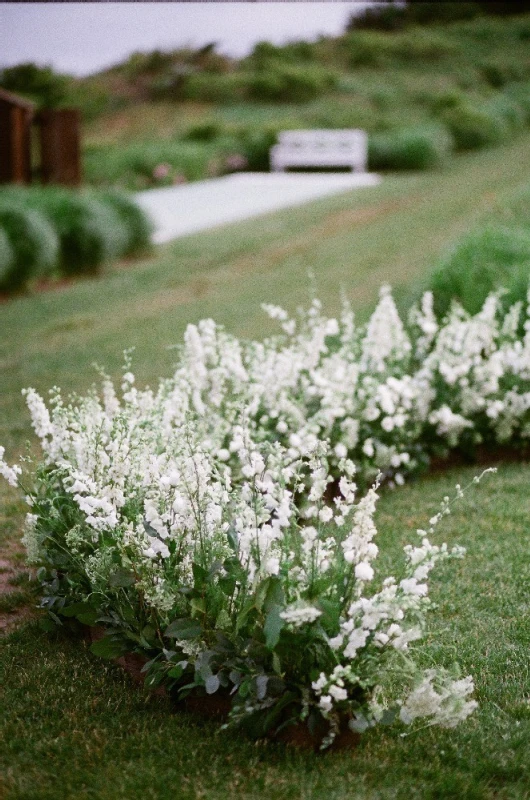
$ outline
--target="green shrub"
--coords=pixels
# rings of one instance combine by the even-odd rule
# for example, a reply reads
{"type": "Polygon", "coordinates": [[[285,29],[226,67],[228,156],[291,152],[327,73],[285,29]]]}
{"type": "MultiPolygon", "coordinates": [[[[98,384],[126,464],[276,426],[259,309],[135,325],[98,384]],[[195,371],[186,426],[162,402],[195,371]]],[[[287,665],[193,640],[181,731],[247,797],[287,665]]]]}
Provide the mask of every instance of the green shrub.
{"type": "Polygon", "coordinates": [[[452,148],[452,140],[447,131],[440,127],[426,127],[428,126],[375,134],[369,137],[368,158],[369,168],[375,170],[401,170],[428,169],[440,165],[450,153],[452,148]]]}
{"type": "Polygon", "coordinates": [[[87,148],[84,154],[84,166],[86,179],[94,185],[107,186],[118,186],[125,189],[134,190],[146,189],[155,186],[170,185],[176,180],[199,180],[208,176],[209,164],[216,152],[210,143],[186,142],[176,140],[156,141],[136,142],[129,145],[103,146],[95,146],[87,148]],[[169,168],[165,177],[160,177],[156,168],[164,164],[169,168]]]}
{"type": "Polygon", "coordinates": [[[530,276],[530,229],[513,226],[508,227],[490,224],[473,231],[462,239],[456,246],[439,264],[431,277],[429,287],[434,293],[436,314],[442,315],[447,312],[453,298],[458,299],[467,311],[473,314],[478,312],[491,291],[501,288],[505,288],[504,302],[508,305],[518,300],[525,300],[530,276]]]}
{"type": "Polygon", "coordinates": [[[248,85],[247,76],[243,73],[233,73],[224,74],[200,73],[187,75],[182,84],[181,99],[220,103],[228,103],[243,99],[247,93],[248,85]]]}
{"type": "Polygon", "coordinates": [[[249,91],[252,99],[271,102],[292,102],[301,103],[310,101],[337,85],[338,79],[335,73],[325,68],[316,66],[303,67],[279,64],[275,64],[252,75],[249,82],[249,91]]]}
{"type": "Polygon", "coordinates": [[[151,237],[153,230],[153,225],[145,213],[132,198],[116,190],[99,191],[95,196],[96,200],[100,200],[105,206],[109,206],[117,216],[126,233],[125,240],[119,255],[133,256],[148,250],[151,244],[151,237]]]}
{"type": "Polygon", "coordinates": [[[520,109],[526,123],[530,123],[530,83],[526,82],[515,82],[515,83],[508,85],[505,89],[504,95],[515,102],[520,109]]]}
{"type": "Polygon", "coordinates": [[[478,149],[498,144],[509,136],[509,130],[505,121],[499,116],[483,108],[479,109],[466,105],[460,105],[443,111],[440,118],[450,131],[454,139],[456,150],[463,151],[478,149]]]}
{"type": "Polygon", "coordinates": [[[526,122],[526,116],[524,110],[515,99],[504,94],[500,94],[489,102],[486,107],[487,112],[502,120],[506,127],[509,135],[513,135],[523,130],[526,122]]]}
{"type": "Polygon", "coordinates": [[[104,264],[124,252],[127,240],[127,232],[119,217],[112,207],[101,202],[92,195],[56,187],[42,187],[28,193],[26,202],[46,216],[57,233],[60,245],[60,272],[65,275],[84,274],[97,274],[104,264]]]}
{"type": "Polygon", "coordinates": [[[224,133],[224,129],[222,125],[215,121],[207,121],[191,127],[189,128],[184,137],[184,140],[200,142],[210,142],[220,137],[224,133]]]}
{"type": "Polygon", "coordinates": [[[1,270],[0,275],[0,290],[11,291],[24,288],[29,280],[50,273],[57,264],[58,252],[58,239],[52,227],[43,215],[32,209],[22,207],[12,202],[0,205],[0,232],[2,232],[4,255],[0,257],[1,270]],[[12,252],[9,258],[9,247],[12,252]]]}
{"type": "Polygon", "coordinates": [[[9,240],[7,233],[0,226],[0,287],[4,282],[4,281],[10,273],[12,269],[14,260],[14,252],[9,240]]]}
{"type": "Polygon", "coordinates": [[[65,75],[57,73],[49,66],[41,67],[32,62],[25,62],[12,67],[6,67],[0,73],[0,86],[10,91],[28,96],[38,104],[47,107],[55,107],[62,104],[65,100],[71,79],[65,75]]]}
{"type": "Polygon", "coordinates": [[[267,128],[269,129],[249,129],[241,132],[239,147],[241,153],[245,158],[247,162],[247,168],[252,171],[269,171],[270,167],[270,161],[269,159],[270,149],[277,141],[279,129],[267,128]]]}

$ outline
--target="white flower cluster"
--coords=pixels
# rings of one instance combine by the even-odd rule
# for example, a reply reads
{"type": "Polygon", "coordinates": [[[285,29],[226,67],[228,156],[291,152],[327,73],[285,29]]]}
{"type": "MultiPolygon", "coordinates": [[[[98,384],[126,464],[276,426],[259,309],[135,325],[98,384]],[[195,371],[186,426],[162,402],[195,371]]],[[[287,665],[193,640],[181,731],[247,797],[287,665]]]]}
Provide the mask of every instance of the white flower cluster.
{"type": "Polygon", "coordinates": [[[241,342],[208,320],[187,329],[181,363],[174,377],[175,386],[186,398],[185,402],[210,419],[209,432],[229,460],[230,454],[224,447],[232,423],[244,405],[256,440],[282,441],[295,457],[312,451],[319,440],[330,440],[333,450],[330,459],[335,468],[345,455],[352,459],[363,482],[370,484],[379,472],[401,485],[406,475],[427,461],[430,453],[454,448],[461,444],[527,442],[530,436],[530,313],[518,303],[504,314],[497,295],[490,295],[479,314],[470,317],[456,302],[444,321],[436,321],[430,292],[410,312],[407,327],[400,319],[388,287],[383,287],[378,305],[365,328],[356,326],[353,314],[345,303],[340,319],[323,317],[319,300],[295,320],[274,305],[263,308],[283,326],[283,335],[260,342],[241,342]]]}
{"type": "MultiPolygon", "coordinates": [[[[428,434],[453,447],[467,430],[478,439],[487,432],[496,441],[530,436],[530,322],[519,337],[521,308],[515,306],[503,319],[496,297],[489,298],[480,314],[471,318],[456,306],[441,326],[435,321],[430,294],[411,315],[408,334],[386,287],[366,329],[357,329],[350,309],[345,305],[340,320],[323,318],[318,300],[296,321],[275,306],[266,310],[283,325],[284,335],[264,342],[242,343],[208,320],[187,329],[178,367],[172,379],[162,381],[157,391],[138,389],[129,368],[122,378],[120,397],[109,379],[104,377],[101,399],[95,391],[69,404],[53,389],[50,409],[32,388],[25,396],[45,458],[30,505],[24,540],[31,558],[37,563],[50,545],[50,527],[42,515],[59,513],[41,500],[51,492],[68,498],[68,527],[59,546],[68,551],[92,592],[106,597],[114,586],[131,585],[160,627],[189,612],[186,597],[198,573],[231,586],[225,607],[215,611],[226,632],[243,609],[262,608],[264,582],[278,581],[276,636],[283,627],[294,635],[323,625],[319,641],[328,647],[330,665],[308,689],[324,716],[333,722],[345,702],[369,685],[375,697],[384,668],[400,658],[420,636],[429,602],[427,576],[438,561],[463,555],[463,549],[433,544],[429,538],[449,507],[447,497],[428,531],[419,531],[421,544],[405,547],[405,569],[400,578],[378,576],[379,591],[370,588],[375,579],[377,483],[359,500],[356,482],[387,471],[398,484],[426,450],[428,434]],[[241,570],[230,585],[225,566],[235,557],[241,570]],[[330,629],[329,607],[338,611],[330,629]]],[[[449,726],[473,711],[471,679],[446,681],[440,671],[423,672],[409,695],[404,683],[400,700],[403,723],[424,716],[449,726]]],[[[0,447],[0,473],[14,486],[21,469],[7,466],[0,447]]],[[[201,641],[185,644],[199,657],[201,641]]]]}

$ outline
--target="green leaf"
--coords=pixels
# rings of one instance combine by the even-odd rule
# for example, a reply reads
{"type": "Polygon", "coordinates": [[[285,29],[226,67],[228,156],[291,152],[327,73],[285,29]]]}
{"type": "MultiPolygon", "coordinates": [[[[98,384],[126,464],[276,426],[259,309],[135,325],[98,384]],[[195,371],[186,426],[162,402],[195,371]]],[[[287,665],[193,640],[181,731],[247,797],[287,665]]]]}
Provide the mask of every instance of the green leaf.
{"type": "Polygon", "coordinates": [[[186,664],[187,667],[187,662],[181,662],[176,665],[167,673],[170,678],[179,679],[184,672],[185,667],[182,665],[186,664]]]}
{"type": "Polygon", "coordinates": [[[266,612],[270,611],[273,606],[285,606],[285,598],[281,580],[277,577],[273,576],[268,579],[268,584],[266,597],[264,607],[266,612]]]}
{"type": "Polygon", "coordinates": [[[217,675],[210,675],[205,682],[205,689],[207,694],[213,694],[218,690],[220,685],[220,681],[217,675]]]}
{"type": "Polygon", "coordinates": [[[121,588],[130,586],[135,583],[135,578],[134,574],[124,568],[120,568],[110,575],[109,582],[110,588],[121,588]]]}
{"type": "Polygon", "coordinates": [[[279,640],[281,631],[284,626],[284,620],[279,616],[282,609],[281,605],[272,604],[266,618],[264,626],[264,630],[267,648],[273,650],[279,640]]]}
{"type": "Polygon", "coordinates": [[[205,598],[201,597],[191,599],[190,605],[193,611],[201,615],[205,613],[206,609],[205,598]]]}
{"type": "Polygon", "coordinates": [[[273,651],[272,660],[272,664],[274,672],[278,675],[281,675],[281,664],[280,659],[277,653],[273,651]]]}
{"type": "Polygon", "coordinates": [[[324,598],[321,598],[318,604],[323,613],[319,621],[322,626],[326,631],[329,634],[336,632],[339,628],[340,608],[339,604],[324,598]]]}
{"type": "Polygon", "coordinates": [[[170,638],[174,638],[183,640],[196,638],[202,631],[201,625],[195,620],[187,618],[184,618],[173,621],[165,630],[164,635],[170,638]]]}
{"type": "Polygon", "coordinates": [[[116,639],[109,636],[105,636],[91,644],[90,651],[94,654],[103,658],[110,659],[114,659],[123,655],[128,651],[125,642],[121,639],[116,639]]]}
{"type": "Polygon", "coordinates": [[[62,608],[60,612],[61,615],[67,617],[74,617],[84,624],[91,625],[95,624],[99,616],[98,612],[90,604],[83,602],[78,602],[62,608]]]}
{"type": "Polygon", "coordinates": [[[201,586],[207,581],[208,575],[208,571],[203,567],[196,563],[192,563],[192,569],[194,580],[196,585],[201,586]]]}

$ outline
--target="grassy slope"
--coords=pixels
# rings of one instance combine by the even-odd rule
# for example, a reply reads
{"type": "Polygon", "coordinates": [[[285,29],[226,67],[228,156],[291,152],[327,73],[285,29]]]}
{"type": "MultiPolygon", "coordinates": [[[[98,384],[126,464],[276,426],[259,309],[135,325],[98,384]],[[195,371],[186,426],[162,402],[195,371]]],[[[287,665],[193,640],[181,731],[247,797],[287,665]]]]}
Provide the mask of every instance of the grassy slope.
{"type": "MultiPolygon", "coordinates": [[[[465,544],[470,552],[453,577],[449,567],[438,574],[434,595],[440,606],[425,654],[426,663],[434,655],[449,665],[455,659],[476,676],[480,713],[456,731],[430,731],[401,740],[395,730],[368,733],[356,753],[318,757],[288,753],[279,747],[257,747],[234,736],[213,738],[214,726],[172,712],[160,699],[146,699],[131,688],[127,677],[88,654],[82,644],[63,638],[54,641],[31,625],[10,636],[2,650],[5,675],[5,792],[7,797],[34,800],[70,798],[227,798],[323,798],[523,798],[530,797],[530,777],[526,757],[530,741],[528,601],[523,589],[530,576],[527,489],[530,467],[511,466],[470,494],[443,532],[447,539],[465,544]]],[[[19,390],[30,383],[44,392],[54,384],[82,392],[95,378],[89,364],[96,360],[116,372],[123,348],[136,344],[136,372],[141,383],[169,373],[175,355],[165,347],[180,340],[184,324],[210,314],[237,333],[260,336],[267,330],[257,310],[260,301],[284,302],[290,309],[307,299],[307,268],[314,270],[321,298],[337,307],[340,283],[364,315],[383,279],[404,286],[420,278],[438,250],[506,192],[528,181],[530,174],[529,136],[505,148],[462,159],[442,173],[391,179],[378,188],[331,198],[304,207],[173,243],[148,262],[113,271],[105,281],[86,281],[49,293],[16,300],[0,308],[2,381],[0,438],[12,456],[29,434],[19,390]]],[[[475,471],[467,469],[428,479],[385,496],[381,503],[381,534],[395,554],[402,531],[409,539],[458,479],[463,485],[475,471]]],[[[3,526],[9,537],[20,527],[22,510],[15,494],[2,487],[6,500],[3,526]]]]}

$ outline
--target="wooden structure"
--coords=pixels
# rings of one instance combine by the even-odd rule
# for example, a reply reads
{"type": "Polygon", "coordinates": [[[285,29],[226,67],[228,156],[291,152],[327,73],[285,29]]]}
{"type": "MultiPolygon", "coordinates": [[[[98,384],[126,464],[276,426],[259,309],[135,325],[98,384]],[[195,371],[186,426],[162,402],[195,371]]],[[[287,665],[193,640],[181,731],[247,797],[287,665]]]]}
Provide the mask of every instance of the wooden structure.
{"type": "Polygon", "coordinates": [[[34,116],[34,105],[26,100],[0,88],[0,183],[29,183],[32,177],[31,162],[31,127],[34,116]]]}
{"type": "Polygon", "coordinates": [[[325,129],[323,130],[293,130],[281,132],[279,136],[279,143],[271,148],[270,159],[272,171],[283,171],[288,167],[348,167],[357,172],[365,172],[367,164],[367,135],[365,131],[356,129],[347,129],[341,130],[325,129]]]}
{"type": "Polygon", "coordinates": [[[34,104],[18,96],[0,88],[0,183],[15,183],[28,184],[37,176],[45,184],[57,184],[76,186],[81,183],[80,130],[80,114],[78,109],[44,109],[36,113],[34,104]],[[32,134],[34,125],[38,126],[38,136],[40,155],[40,164],[32,166],[32,134]]]}
{"type": "Polygon", "coordinates": [[[43,184],[58,184],[76,186],[81,183],[80,134],[80,114],[78,109],[46,109],[39,112],[36,118],[40,131],[40,150],[41,156],[40,175],[43,184]]]}

